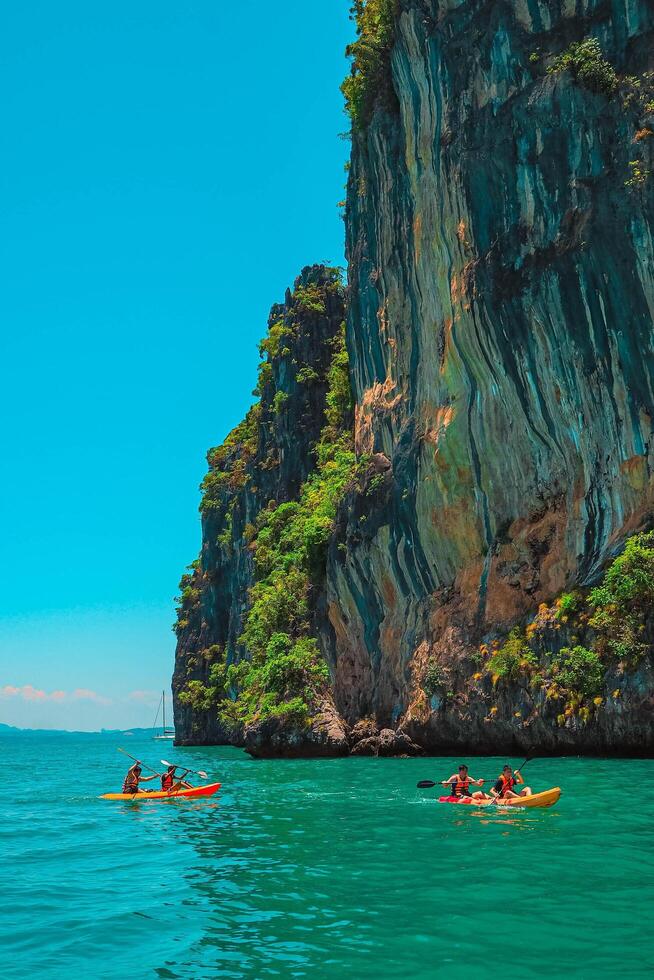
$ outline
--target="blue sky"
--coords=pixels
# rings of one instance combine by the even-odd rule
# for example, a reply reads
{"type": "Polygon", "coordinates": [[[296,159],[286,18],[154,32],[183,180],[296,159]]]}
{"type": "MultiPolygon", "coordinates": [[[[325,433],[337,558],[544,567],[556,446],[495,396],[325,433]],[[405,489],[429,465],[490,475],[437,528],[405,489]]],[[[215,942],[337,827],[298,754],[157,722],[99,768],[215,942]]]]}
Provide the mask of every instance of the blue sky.
{"type": "Polygon", "coordinates": [[[268,310],[304,264],[326,260],[343,264],[343,226],[339,215],[348,145],[338,134],[347,128],[338,86],[347,68],[342,52],[352,33],[347,1],[224,4],[218,0],[95,3],[29,1],[5,6],[0,41],[0,223],[0,415],[3,429],[0,483],[0,721],[28,727],[102,728],[151,723],[160,688],[169,686],[174,654],[173,599],[181,572],[199,550],[198,485],[206,469],[205,453],[239,421],[251,400],[257,365],[256,343],[264,332],[268,310]]]}

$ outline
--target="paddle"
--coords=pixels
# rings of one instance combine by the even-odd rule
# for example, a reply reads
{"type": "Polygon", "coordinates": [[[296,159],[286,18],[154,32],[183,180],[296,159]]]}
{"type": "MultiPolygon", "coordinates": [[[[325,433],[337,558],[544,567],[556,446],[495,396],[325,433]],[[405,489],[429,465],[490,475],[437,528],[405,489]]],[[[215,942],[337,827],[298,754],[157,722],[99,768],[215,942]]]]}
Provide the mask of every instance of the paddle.
{"type": "MultiPolygon", "coordinates": [[[[184,769],[184,775],[188,773],[192,773],[199,776],[204,779],[209,779],[208,774],[204,771],[195,771],[191,769],[184,769]]],[[[162,759],[161,764],[169,768],[172,764],[167,761],[162,759]]],[[[181,766],[175,766],[175,769],[182,768],[181,766]]]]}
{"type": "Polygon", "coordinates": [[[155,770],[143,763],[138,759],[132,756],[124,750],[118,746],[118,751],[125,755],[144,768],[145,768],[159,777],[161,774],[155,770]]]}
{"type": "MultiPolygon", "coordinates": [[[[443,782],[437,782],[429,780],[423,780],[417,783],[417,787],[422,789],[445,785],[443,782]]],[[[528,755],[525,759],[521,766],[516,770],[516,774],[520,772],[528,762],[532,761],[534,757],[533,755],[528,755]]],[[[484,783],[489,780],[484,779],[484,783]]]]}
{"type": "Polygon", "coordinates": [[[177,782],[173,784],[169,791],[172,794],[178,793],[181,789],[190,787],[190,784],[184,782],[186,776],[190,770],[182,770],[181,775],[175,778],[177,779],[177,782]]]}

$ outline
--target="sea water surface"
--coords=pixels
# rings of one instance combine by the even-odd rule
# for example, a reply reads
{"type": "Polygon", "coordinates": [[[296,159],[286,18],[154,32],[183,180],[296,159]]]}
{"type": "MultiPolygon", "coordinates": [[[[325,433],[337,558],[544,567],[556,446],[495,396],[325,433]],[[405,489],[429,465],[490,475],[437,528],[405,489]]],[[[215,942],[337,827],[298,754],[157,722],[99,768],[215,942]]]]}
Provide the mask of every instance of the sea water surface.
{"type": "MultiPolygon", "coordinates": [[[[262,978],[266,977],[369,978],[493,977],[511,967],[514,977],[649,977],[653,969],[654,864],[650,761],[565,758],[532,760],[524,773],[535,792],[559,784],[564,795],[554,809],[497,812],[437,804],[434,790],[417,791],[417,780],[443,778],[455,771],[457,759],[254,761],[236,749],[184,749],[138,736],[64,735],[3,735],[0,740],[5,788],[0,798],[1,891],[0,978],[17,978],[262,978]],[[155,766],[162,756],[182,765],[204,769],[224,785],[218,796],[206,801],[126,804],[99,800],[99,793],[120,790],[127,761],[117,750],[119,745],[155,766]]],[[[494,778],[505,759],[470,760],[473,775],[494,778]]]]}

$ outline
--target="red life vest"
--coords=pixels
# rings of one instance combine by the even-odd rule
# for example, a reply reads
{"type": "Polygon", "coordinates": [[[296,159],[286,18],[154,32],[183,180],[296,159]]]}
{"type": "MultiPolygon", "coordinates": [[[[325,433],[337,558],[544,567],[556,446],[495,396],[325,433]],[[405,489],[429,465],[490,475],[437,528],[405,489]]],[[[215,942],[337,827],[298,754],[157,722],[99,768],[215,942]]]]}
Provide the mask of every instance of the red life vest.
{"type": "Polygon", "coordinates": [[[470,795],[469,792],[470,778],[466,776],[464,779],[458,775],[456,781],[452,786],[452,794],[455,796],[465,796],[470,795]]]}
{"type": "Polygon", "coordinates": [[[162,790],[168,790],[172,788],[174,784],[174,774],[166,772],[161,776],[161,782],[162,790]]]}
{"type": "Polygon", "coordinates": [[[511,791],[516,783],[516,779],[512,776],[508,777],[501,773],[500,779],[502,782],[502,787],[500,793],[501,798],[505,797],[508,791],[511,791]]]}
{"type": "Polygon", "coordinates": [[[138,776],[130,770],[124,780],[122,793],[126,794],[138,793],[138,776]]]}

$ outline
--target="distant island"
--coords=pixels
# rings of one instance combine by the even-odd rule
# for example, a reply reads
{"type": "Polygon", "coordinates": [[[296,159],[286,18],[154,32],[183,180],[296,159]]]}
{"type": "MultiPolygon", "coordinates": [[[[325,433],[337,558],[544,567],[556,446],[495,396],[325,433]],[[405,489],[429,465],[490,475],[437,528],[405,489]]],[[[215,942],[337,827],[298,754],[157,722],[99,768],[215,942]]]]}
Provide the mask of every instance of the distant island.
{"type": "Polygon", "coordinates": [[[59,735],[63,734],[78,735],[143,735],[158,734],[164,731],[162,728],[139,727],[126,729],[102,729],[98,731],[87,732],[62,729],[32,729],[22,728],[0,723],[0,736],[5,735],[59,735]]]}

